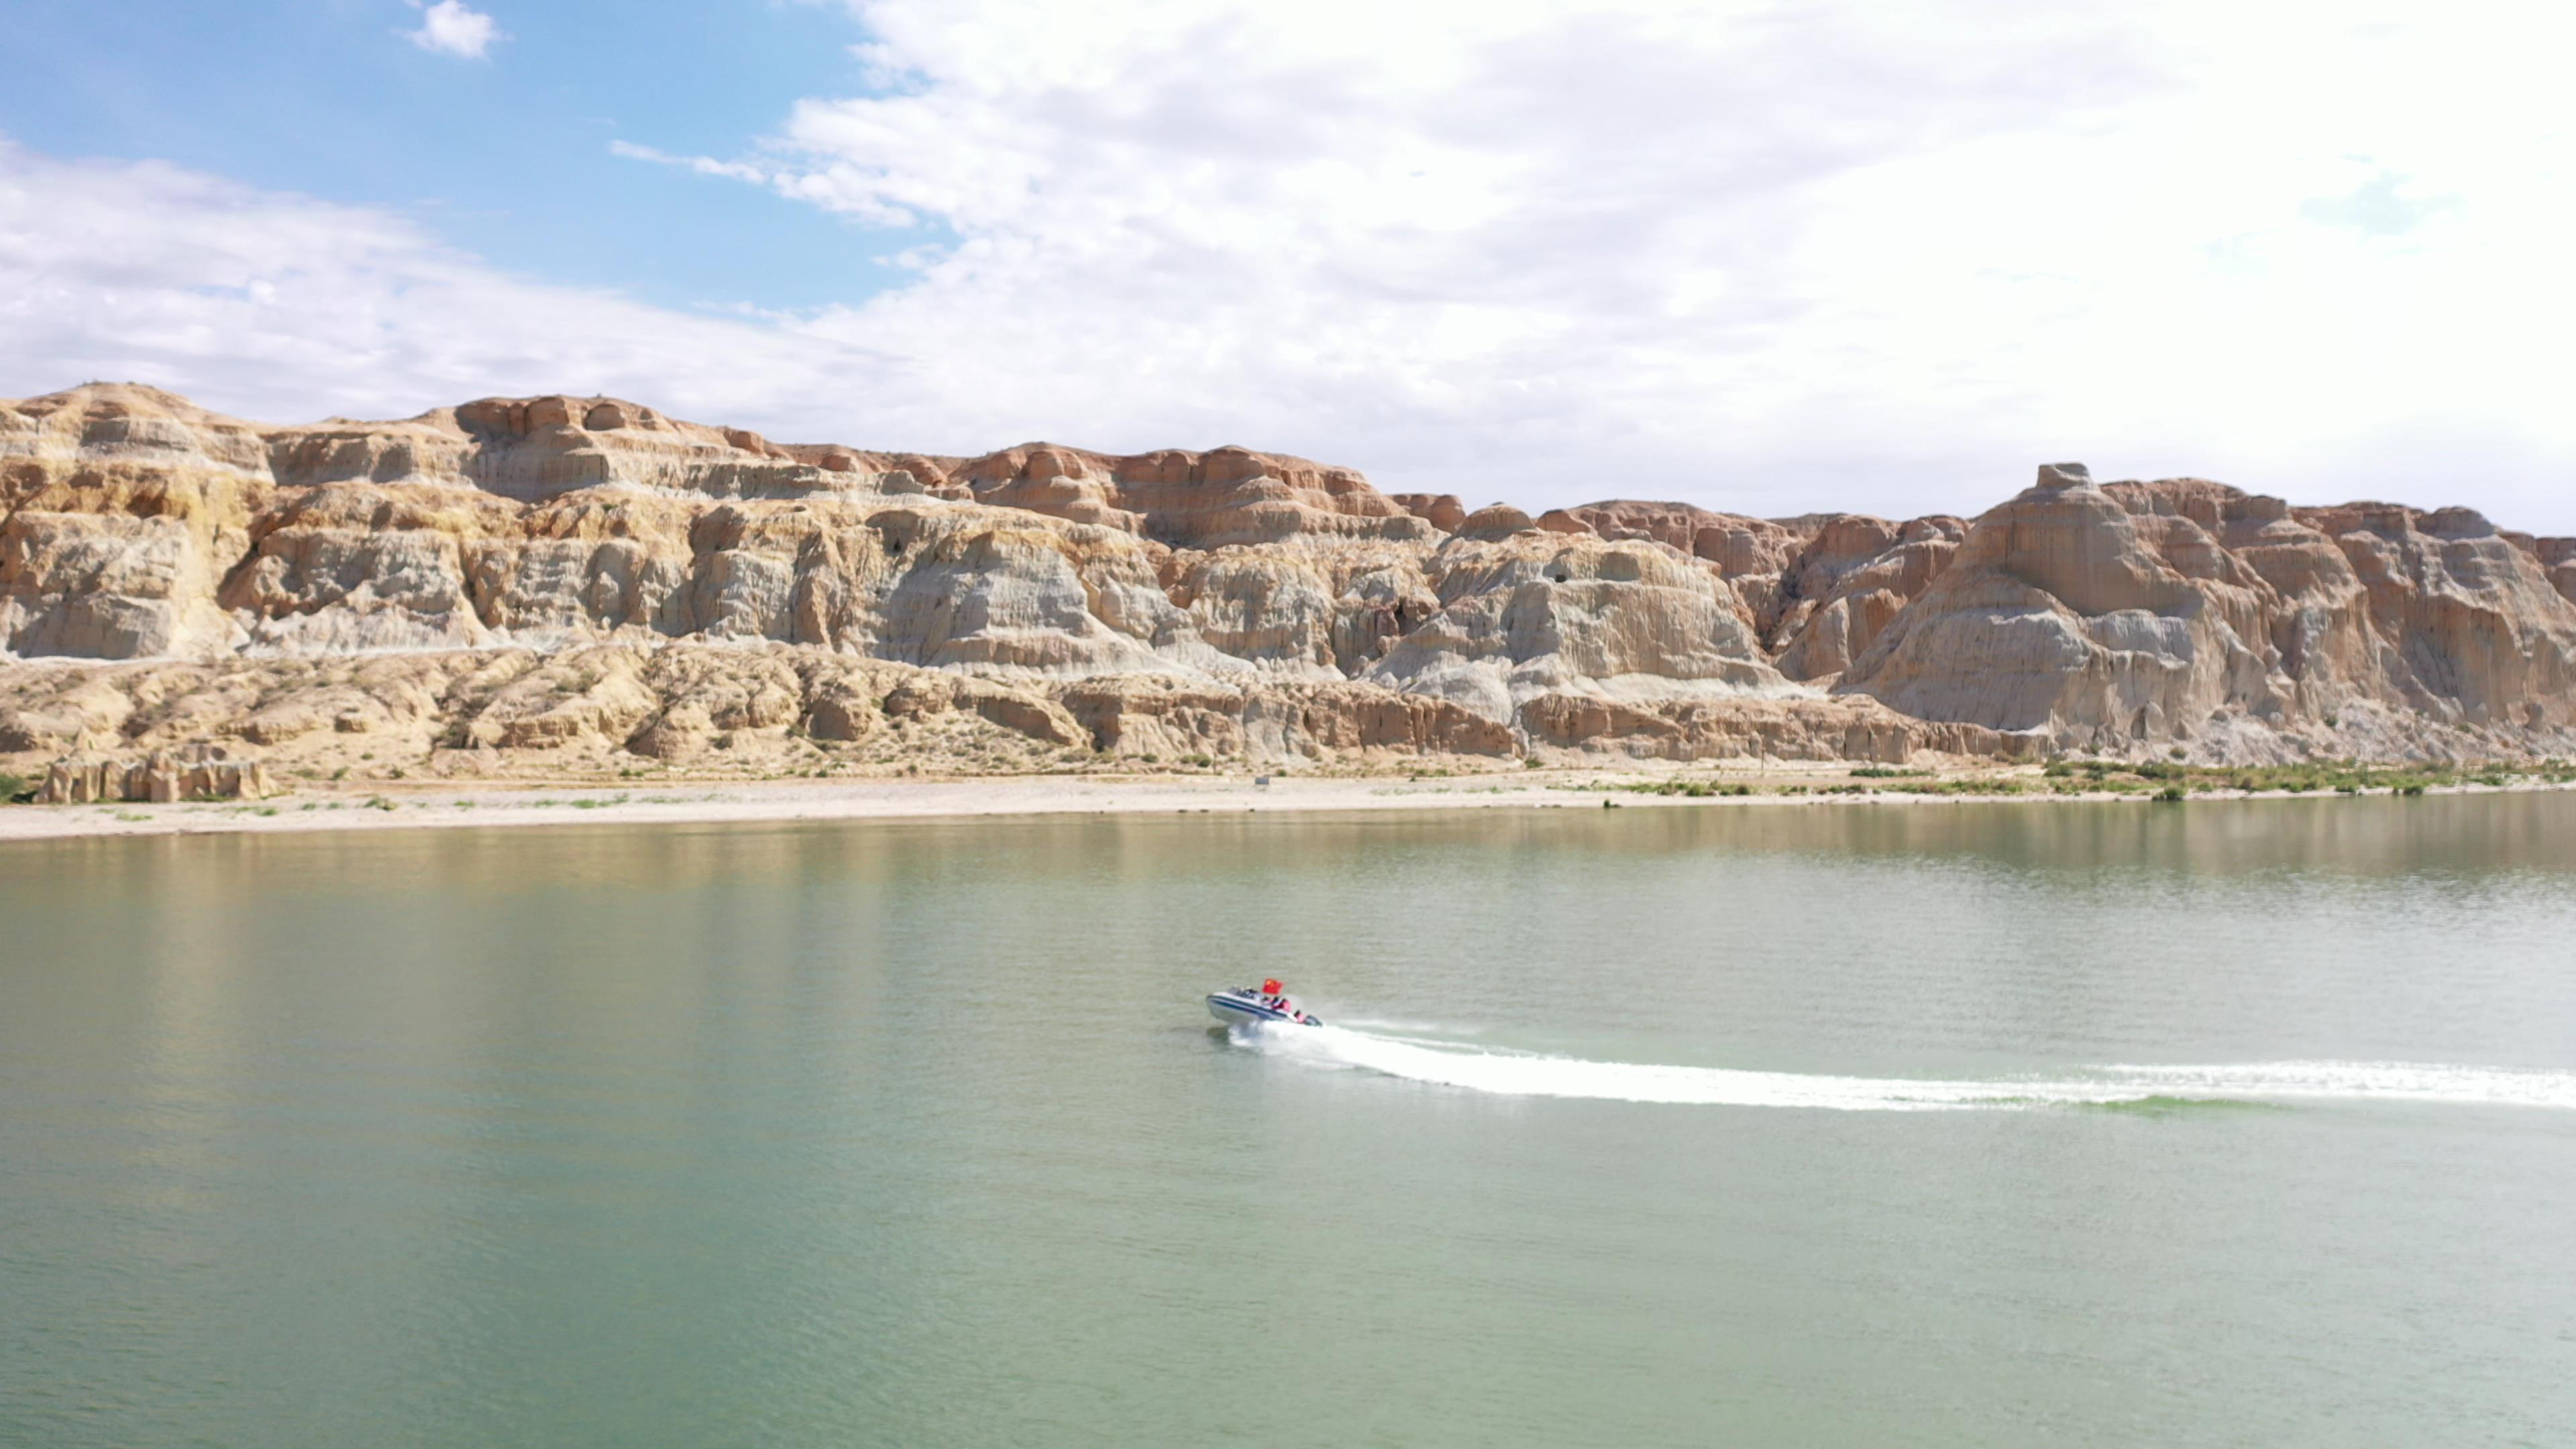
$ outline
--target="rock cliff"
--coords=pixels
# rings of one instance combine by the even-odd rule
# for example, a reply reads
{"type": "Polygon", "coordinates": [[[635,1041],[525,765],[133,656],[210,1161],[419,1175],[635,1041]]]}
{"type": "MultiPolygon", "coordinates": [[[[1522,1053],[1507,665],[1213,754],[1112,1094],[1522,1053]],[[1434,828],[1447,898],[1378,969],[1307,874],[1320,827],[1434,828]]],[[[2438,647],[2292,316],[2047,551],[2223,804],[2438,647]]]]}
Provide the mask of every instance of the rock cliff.
{"type": "Polygon", "coordinates": [[[2540,540],[2503,533],[2469,510],[2423,511],[2375,503],[2309,510],[2200,480],[2097,486],[2079,464],[2042,468],[2037,485],[1977,519],[1949,562],[1853,663],[1840,685],[1914,715],[2045,734],[2058,748],[2113,752],[2168,745],[2217,758],[2267,760],[2322,754],[2398,757],[2561,752],[2576,724],[2576,612],[2556,586],[2540,540]]]}
{"type": "Polygon", "coordinates": [[[2576,541],[2503,533],[2472,513],[2364,503],[2309,510],[2196,479],[2098,485],[2072,464],[1975,520],[1822,514],[1768,521],[1673,503],[1613,501],[1541,513],[1375,490],[1357,471],[1232,447],[1119,456],[1035,443],[973,459],[776,442],[609,398],[485,399],[399,421],[256,426],[138,385],[95,385],[0,406],[0,765],[243,744],[283,768],[362,760],[444,771],[668,766],[1028,768],[1082,758],[1333,760],[1589,750],[1670,757],[2028,757],[2065,750],[2257,760],[2318,754],[2450,758],[2576,750],[2576,541]]]}

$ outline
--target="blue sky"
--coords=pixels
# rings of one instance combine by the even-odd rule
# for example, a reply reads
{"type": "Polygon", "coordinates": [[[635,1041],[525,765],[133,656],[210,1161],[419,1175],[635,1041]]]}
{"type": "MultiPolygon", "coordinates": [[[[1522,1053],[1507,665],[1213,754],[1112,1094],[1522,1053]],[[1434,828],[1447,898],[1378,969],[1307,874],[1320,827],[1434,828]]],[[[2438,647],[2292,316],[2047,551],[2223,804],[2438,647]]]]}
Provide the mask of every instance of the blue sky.
{"type": "Polygon", "coordinates": [[[803,309],[866,294],[891,280],[873,258],[908,242],[767,193],[624,161],[606,150],[611,138],[681,152],[728,151],[776,126],[797,96],[865,90],[851,46],[863,37],[847,13],[817,5],[630,0],[617,6],[499,5],[505,37],[479,61],[431,51],[405,40],[422,16],[396,0],[309,0],[213,5],[175,0],[101,7],[92,0],[17,0],[10,8],[11,49],[50,63],[20,68],[0,94],[0,132],[56,156],[158,157],[265,188],[400,211],[504,268],[614,286],[663,305],[732,304],[803,309]]]}
{"type": "Polygon", "coordinates": [[[1358,465],[1384,486],[1543,506],[1611,496],[1678,498],[1747,513],[1976,511],[2021,486],[2035,462],[2082,458],[2102,477],[2206,476],[2312,503],[2367,496],[2477,506],[2510,526],[2576,533],[2576,426],[2558,341],[2576,330],[2565,238],[2576,229],[2576,112],[2560,100],[2576,15],[2502,0],[2293,0],[2038,8],[2020,0],[1416,0],[792,0],[580,6],[529,0],[279,0],[221,5],[17,0],[8,17],[14,83],[0,94],[0,395],[130,377],[250,418],[391,417],[493,393],[605,392],[791,439],[970,453],[1041,438],[1115,450],[1238,443],[1358,465]]]}

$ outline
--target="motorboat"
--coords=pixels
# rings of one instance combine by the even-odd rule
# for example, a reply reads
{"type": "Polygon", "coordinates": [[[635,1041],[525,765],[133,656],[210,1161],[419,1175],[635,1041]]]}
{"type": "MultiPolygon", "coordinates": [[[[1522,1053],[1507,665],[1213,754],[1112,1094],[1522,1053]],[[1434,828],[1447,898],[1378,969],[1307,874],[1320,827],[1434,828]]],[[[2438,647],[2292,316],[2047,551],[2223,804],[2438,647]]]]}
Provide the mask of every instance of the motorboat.
{"type": "Polygon", "coordinates": [[[1233,988],[1209,994],[1206,999],[1212,1017],[1230,1026],[1245,1024],[1259,1025],[1286,1024],[1321,1026],[1322,1020],[1299,1008],[1276,979],[1267,979],[1258,987],[1233,988]]]}

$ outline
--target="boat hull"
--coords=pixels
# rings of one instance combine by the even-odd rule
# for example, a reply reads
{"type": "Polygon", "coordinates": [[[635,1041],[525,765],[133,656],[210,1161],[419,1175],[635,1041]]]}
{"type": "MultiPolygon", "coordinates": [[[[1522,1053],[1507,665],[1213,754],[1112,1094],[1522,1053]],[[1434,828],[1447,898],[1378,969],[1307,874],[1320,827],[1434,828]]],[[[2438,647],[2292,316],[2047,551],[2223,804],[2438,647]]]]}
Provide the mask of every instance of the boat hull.
{"type": "Polygon", "coordinates": [[[1230,1026],[1239,1025],[1298,1024],[1289,1014],[1245,997],[1220,993],[1207,996],[1208,1009],[1213,1018],[1230,1026]]]}

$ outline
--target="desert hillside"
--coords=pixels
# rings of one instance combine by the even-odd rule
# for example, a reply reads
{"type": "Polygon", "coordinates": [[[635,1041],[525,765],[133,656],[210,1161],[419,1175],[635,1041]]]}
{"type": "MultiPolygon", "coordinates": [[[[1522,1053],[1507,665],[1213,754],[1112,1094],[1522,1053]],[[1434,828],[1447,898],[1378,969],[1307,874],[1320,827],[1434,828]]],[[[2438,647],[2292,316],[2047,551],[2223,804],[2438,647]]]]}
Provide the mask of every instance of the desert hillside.
{"type": "Polygon", "coordinates": [[[2368,503],[2308,509],[2199,479],[2103,484],[2064,464],[1979,517],[1753,519],[1675,503],[1612,501],[1544,513],[1378,491],[1356,470],[1233,448],[1115,456],[1038,443],[967,459],[779,442],[609,398],[485,399],[395,422],[245,423],[139,385],[93,385],[0,406],[0,769],[39,774],[55,760],[221,753],[281,771],[466,775],[1050,769],[1101,763],[1369,766],[1430,756],[1870,759],[2184,756],[2209,761],[2471,759],[2576,753],[2576,541],[2510,533],[2470,511],[2368,503]]]}

